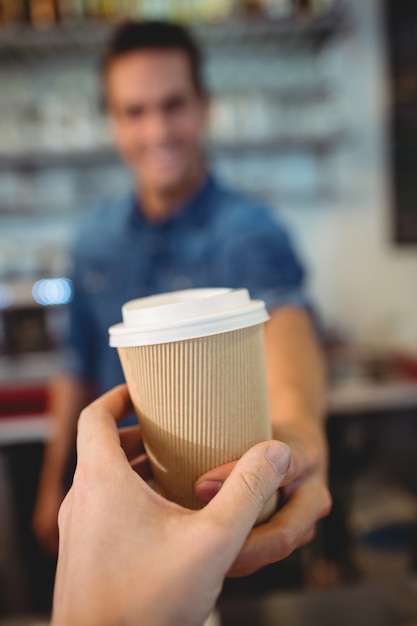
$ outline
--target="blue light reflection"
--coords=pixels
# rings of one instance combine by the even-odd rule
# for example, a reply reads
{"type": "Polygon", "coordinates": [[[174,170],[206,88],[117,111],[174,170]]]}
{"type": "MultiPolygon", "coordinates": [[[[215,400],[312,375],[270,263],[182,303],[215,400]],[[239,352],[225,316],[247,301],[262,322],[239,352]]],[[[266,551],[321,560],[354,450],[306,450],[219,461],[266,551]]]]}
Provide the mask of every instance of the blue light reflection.
{"type": "Polygon", "coordinates": [[[32,289],[32,296],[37,303],[44,306],[66,304],[71,301],[72,293],[72,286],[71,281],[67,278],[62,277],[58,278],[41,279],[35,282],[32,289]]]}

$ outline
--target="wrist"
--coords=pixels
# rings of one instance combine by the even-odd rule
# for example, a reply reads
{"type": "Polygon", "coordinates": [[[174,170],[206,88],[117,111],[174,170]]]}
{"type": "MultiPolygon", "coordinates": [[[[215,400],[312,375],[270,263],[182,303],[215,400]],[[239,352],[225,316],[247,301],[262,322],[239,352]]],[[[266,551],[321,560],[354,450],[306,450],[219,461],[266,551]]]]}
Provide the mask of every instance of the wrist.
{"type": "Polygon", "coordinates": [[[275,419],[272,419],[272,429],[274,439],[284,442],[293,450],[297,449],[304,456],[311,457],[313,464],[327,467],[328,448],[326,431],[324,419],[317,419],[317,417],[306,412],[298,411],[300,412],[275,415],[275,419]]]}
{"type": "Polygon", "coordinates": [[[41,471],[39,479],[39,488],[41,491],[45,491],[51,494],[62,494],[64,491],[63,481],[61,472],[55,470],[54,468],[44,467],[41,471]]]}

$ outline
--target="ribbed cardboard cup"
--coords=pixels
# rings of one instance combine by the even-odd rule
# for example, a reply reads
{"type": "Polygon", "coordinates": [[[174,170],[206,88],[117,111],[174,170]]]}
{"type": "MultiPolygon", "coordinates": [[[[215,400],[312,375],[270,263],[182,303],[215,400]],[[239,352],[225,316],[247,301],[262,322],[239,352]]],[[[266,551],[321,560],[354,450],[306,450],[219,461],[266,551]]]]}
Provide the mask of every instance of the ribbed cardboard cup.
{"type": "MultiPolygon", "coordinates": [[[[194,493],[194,485],[197,478],[210,469],[238,458],[254,444],[272,438],[266,380],[263,322],[268,318],[263,302],[251,301],[247,290],[211,289],[197,289],[154,296],[129,302],[122,308],[124,323],[110,328],[110,345],[117,347],[130,394],[140,422],[145,446],[153,470],[156,488],[167,498],[192,510],[203,506],[194,493]]],[[[271,515],[277,503],[274,496],[261,513],[258,523],[271,515]]]]}

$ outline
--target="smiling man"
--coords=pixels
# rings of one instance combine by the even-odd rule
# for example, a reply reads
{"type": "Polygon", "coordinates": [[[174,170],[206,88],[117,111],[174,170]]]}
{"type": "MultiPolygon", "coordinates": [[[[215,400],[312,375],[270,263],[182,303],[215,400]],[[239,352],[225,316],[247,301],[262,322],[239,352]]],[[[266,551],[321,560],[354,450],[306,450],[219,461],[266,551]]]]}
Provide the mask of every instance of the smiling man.
{"type": "Polygon", "coordinates": [[[105,78],[107,103],[112,123],[113,133],[122,158],[131,170],[136,184],[142,214],[152,221],[161,221],[175,214],[199,187],[205,178],[205,167],[201,141],[201,134],[206,122],[208,104],[200,84],[196,85],[191,79],[191,72],[185,52],[180,49],[146,49],[114,58],[109,55],[106,65],[105,78]]]}
{"type": "MultiPolygon", "coordinates": [[[[57,513],[64,496],[67,464],[73,453],[78,413],[92,398],[124,381],[116,351],[108,347],[108,327],[120,320],[121,305],[132,298],[189,287],[225,287],[249,289],[251,296],[265,301],[271,316],[265,330],[271,415],[275,437],[291,447],[291,464],[281,487],[281,507],[269,522],[252,530],[232,568],[231,575],[244,575],[283,558],[312,537],[317,520],[329,511],[330,499],[326,484],[326,445],[323,426],[324,373],[322,359],[311,319],[311,310],[303,291],[304,271],[284,227],[265,207],[224,186],[210,173],[203,147],[208,111],[208,99],[201,75],[199,50],[187,31],[177,25],[157,22],[129,22],[118,27],[103,60],[103,81],[105,101],[116,145],[132,177],[132,190],[124,198],[106,203],[88,215],[74,246],[74,296],[70,308],[70,330],[63,373],[53,384],[50,410],[56,423],[55,438],[47,445],[33,525],[44,546],[53,553],[58,548],[57,513]]],[[[214,469],[196,482],[196,493],[204,503],[213,498],[233,468],[231,464],[214,469]]]]}

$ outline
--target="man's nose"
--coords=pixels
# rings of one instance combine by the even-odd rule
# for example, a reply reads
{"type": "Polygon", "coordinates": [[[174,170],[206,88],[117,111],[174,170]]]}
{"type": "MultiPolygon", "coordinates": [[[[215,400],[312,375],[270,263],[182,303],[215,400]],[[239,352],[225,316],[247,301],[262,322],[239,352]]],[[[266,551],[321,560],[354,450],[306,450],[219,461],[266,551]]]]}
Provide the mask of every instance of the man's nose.
{"type": "Polygon", "coordinates": [[[145,123],[145,127],[143,130],[147,140],[156,143],[163,143],[171,137],[172,131],[172,124],[168,115],[163,111],[152,111],[148,116],[145,123]]]}

